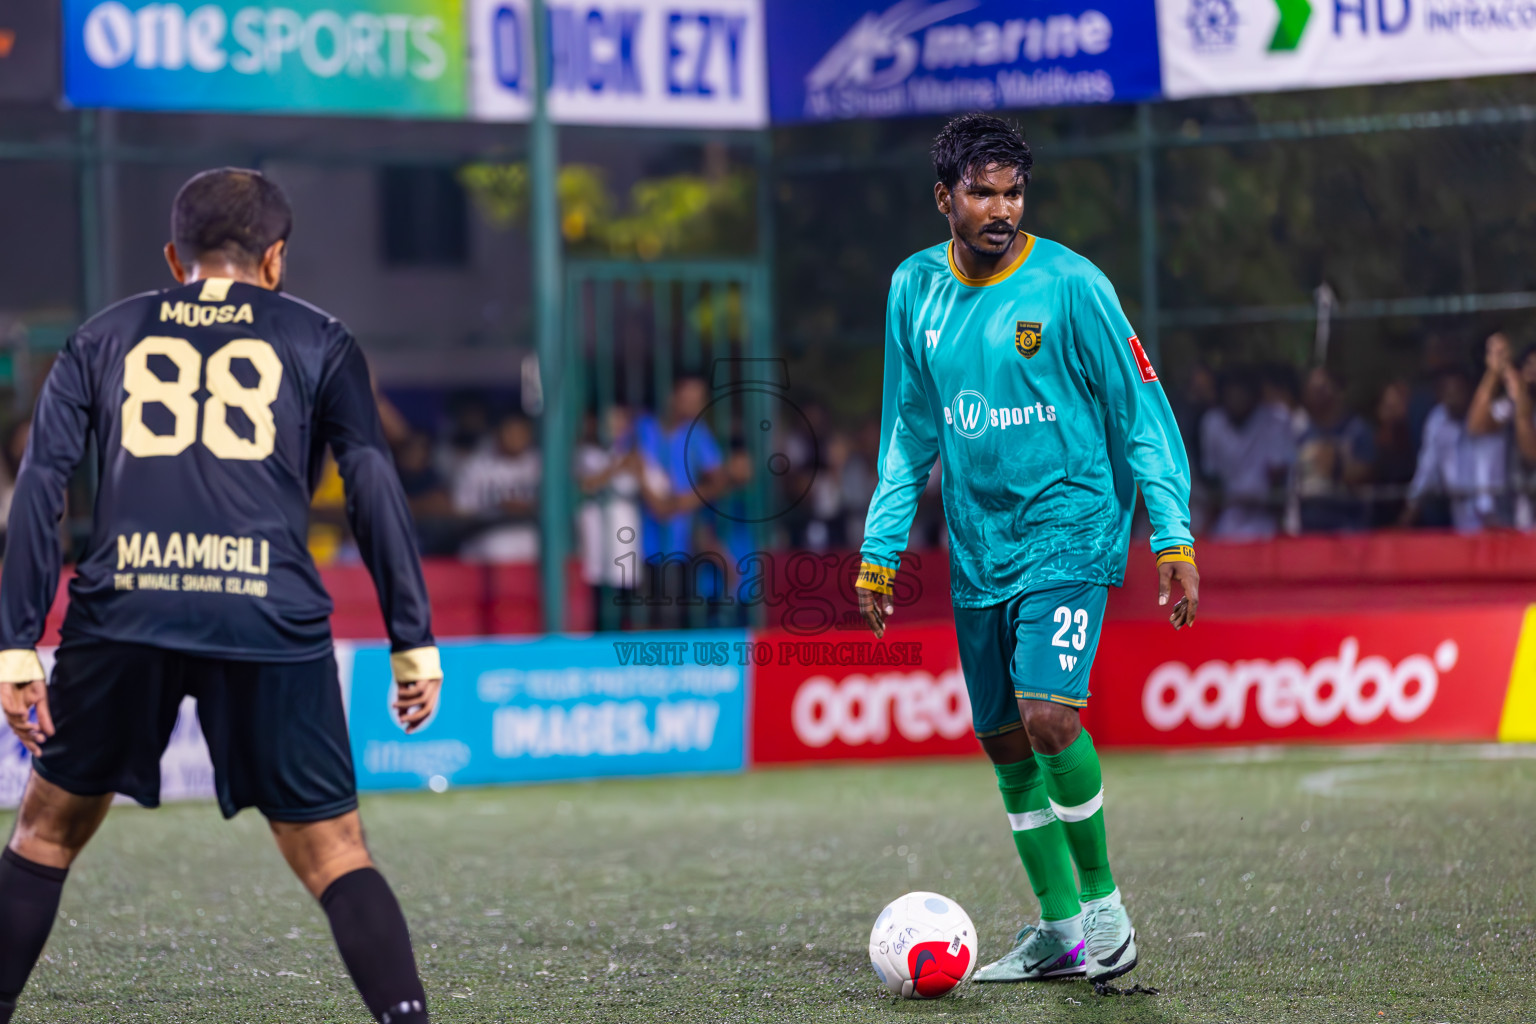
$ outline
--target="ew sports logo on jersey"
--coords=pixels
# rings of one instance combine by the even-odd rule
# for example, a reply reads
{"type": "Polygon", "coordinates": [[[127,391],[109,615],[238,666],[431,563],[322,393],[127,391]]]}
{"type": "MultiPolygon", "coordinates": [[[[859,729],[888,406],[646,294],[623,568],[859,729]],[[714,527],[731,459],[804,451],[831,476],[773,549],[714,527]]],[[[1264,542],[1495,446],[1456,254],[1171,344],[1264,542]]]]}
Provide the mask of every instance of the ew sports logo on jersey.
{"type": "Polygon", "coordinates": [[[1011,427],[1057,422],[1055,406],[1037,402],[1032,405],[1019,407],[993,407],[983,395],[973,390],[965,390],[958,393],[953,401],[944,411],[945,422],[964,438],[977,439],[990,428],[1005,430],[1011,427]]]}

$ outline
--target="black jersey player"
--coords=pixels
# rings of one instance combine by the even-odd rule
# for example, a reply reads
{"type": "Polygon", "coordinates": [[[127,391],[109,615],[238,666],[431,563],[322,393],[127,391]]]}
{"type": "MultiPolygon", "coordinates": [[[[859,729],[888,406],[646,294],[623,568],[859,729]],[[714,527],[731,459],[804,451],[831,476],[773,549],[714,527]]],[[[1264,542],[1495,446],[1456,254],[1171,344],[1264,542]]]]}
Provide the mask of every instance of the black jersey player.
{"type": "Polygon", "coordinates": [[[345,481],[349,519],[380,598],[392,647],[398,717],[409,731],[426,721],[436,706],[442,676],[409,511],[384,441],[364,356],[343,324],[280,290],[292,213],[281,189],[257,172],[222,168],[193,177],[176,196],[166,257],[179,286],[121,301],[79,327],[59,356],[42,388],[13,500],[0,594],[0,693],[8,723],[35,758],[13,833],[0,859],[0,1024],[5,1023],[46,940],[69,867],[106,815],[115,792],[152,807],[159,803],[159,764],[184,696],[195,696],[224,816],[254,806],[266,817],[285,859],[327,913],[341,956],[373,1017],[386,1024],[427,1021],[424,996],[402,911],[365,847],[328,619],[332,606],[306,548],[308,505],[328,446],[345,481]],[[67,483],[92,439],[100,478],[91,536],[77,563],[51,686],[35,653],[61,572],[58,525],[67,483]]]}

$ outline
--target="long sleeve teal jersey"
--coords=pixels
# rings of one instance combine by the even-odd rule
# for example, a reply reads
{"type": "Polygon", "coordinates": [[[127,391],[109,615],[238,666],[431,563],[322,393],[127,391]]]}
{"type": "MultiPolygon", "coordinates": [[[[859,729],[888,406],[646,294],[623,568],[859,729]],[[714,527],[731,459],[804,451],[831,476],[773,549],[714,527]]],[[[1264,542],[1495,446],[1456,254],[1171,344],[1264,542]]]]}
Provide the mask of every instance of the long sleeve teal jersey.
{"type": "Polygon", "coordinates": [[[1123,583],[1136,487],[1143,493],[1151,521],[1153,551],[1190,544],[1188,460],[1167,398],[1108,280],[1092,263],[1058,243],[1026,235],[1024,250],[1010,265],[987,279],[965,278],[954,263],[947,242],[907,258],[893,276],[888,302],[878,487],[869,506],[862,560],[895,571],[935,458],[942,458],[942,498],[949,531],[952,595],[957,607],[985,607],[1054,582],[1075,581],[1117,586],[1123,583]]]}

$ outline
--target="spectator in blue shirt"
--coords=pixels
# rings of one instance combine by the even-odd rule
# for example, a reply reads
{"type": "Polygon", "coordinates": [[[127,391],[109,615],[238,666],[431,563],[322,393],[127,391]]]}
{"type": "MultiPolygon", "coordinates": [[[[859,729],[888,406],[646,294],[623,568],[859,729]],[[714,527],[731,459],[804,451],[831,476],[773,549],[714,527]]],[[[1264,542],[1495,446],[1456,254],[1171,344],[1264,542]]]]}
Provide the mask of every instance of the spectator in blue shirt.
{"type": "MultiPolygon", "coordinates": [[[[665,416],[643,415],[636,423],[636,448],[666,475],[671,495],[665,513],[646,508],[642,517],[642,555],[652,579],[648,599],[661,599],[657,617],[664,622],[686,618],[686,607],[698,604],[703,597],[716,596],[722,583],[720,572],[695,564],[694,559],[703,549],[700,543],[701,507],[724,494],[728,487],[721,448],[703,414],[708,405],[708,392],[704,380],[692,375],[677,378],[665,416]]],[[[710,558],[724,560],[717,553],[710,558]]]]}

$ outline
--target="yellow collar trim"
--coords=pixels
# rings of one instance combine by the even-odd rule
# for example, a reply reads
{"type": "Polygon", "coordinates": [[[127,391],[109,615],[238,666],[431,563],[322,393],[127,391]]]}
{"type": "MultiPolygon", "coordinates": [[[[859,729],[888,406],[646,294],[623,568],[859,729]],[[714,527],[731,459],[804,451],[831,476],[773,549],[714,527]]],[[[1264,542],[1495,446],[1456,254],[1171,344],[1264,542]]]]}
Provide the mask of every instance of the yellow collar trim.
{"type": "Polygon", "coordinates": [[[954,277],[966,286],[983,287],[998,283],[1009,277],[1023,265],[1030,255],[1036,242],[1036,236],[1025,233],[1026,242],[1020,254],[1006,267],[991,276],[976,278],[967,276],[958,268],[953,255],[953,239],[946,249],[949,268],[954,277]]]}

